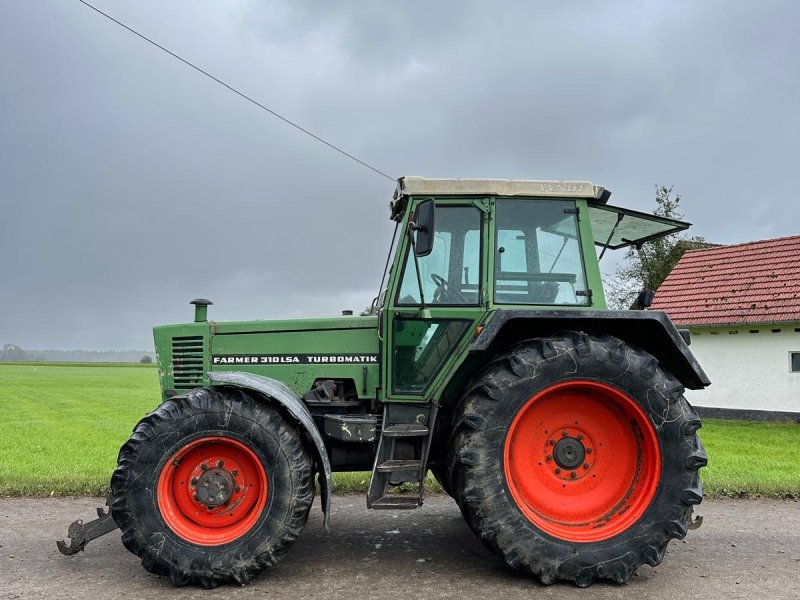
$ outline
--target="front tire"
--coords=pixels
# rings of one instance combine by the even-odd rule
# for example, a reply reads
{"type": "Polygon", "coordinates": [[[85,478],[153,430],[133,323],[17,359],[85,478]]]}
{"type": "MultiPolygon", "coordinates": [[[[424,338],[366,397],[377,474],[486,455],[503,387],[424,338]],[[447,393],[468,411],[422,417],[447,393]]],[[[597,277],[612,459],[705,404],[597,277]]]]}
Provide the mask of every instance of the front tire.
{"type": "Polygon", "coordinates": [[[113,518],[122,531],[123,545],[139,557],[148,571],[169,577],[174,585],[194,583],[210,589],[224,582],[247,583],[263,569],[279,561],[305,526],[313,499],[312,460],[294,427],[273,407],[259,403],[246,392],[238,389],[199,389],[169,400],[141,420],[126,444],[121,448],[111,484],[113,518]]]}
{"type": "Polygon", "coordinates": [[[475,381],[459,409],[448,461],[451,487],[467,522],[488,547],[503,557],[510,566],[531,572],[545,585],[564,578],[584,587],[603,577],[625,583],[641,564],[660,565],[669,539],[685,537],[692,507],[703,499],[698,470],[707,463],[704,449],[696,433],[701,423],[683,396],[683,388],[652,356],[613,337],[570,332],[556,336],[526,341],[491,363],[475,381]]]}

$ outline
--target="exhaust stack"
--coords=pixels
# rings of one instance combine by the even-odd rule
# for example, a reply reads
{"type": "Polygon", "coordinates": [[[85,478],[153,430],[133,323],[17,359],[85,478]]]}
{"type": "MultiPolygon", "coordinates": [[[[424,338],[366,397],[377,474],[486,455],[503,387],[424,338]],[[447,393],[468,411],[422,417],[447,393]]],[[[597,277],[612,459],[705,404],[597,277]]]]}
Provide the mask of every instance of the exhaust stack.
{"type": "Polygon", "coordinates": [[[194,322],[205,322],[209,319],[207,319],[208,306],[213,304],[213,302],[209,300],[201,298],[191,300],[190,304],[195,305],[195,309],[194,322]]]}

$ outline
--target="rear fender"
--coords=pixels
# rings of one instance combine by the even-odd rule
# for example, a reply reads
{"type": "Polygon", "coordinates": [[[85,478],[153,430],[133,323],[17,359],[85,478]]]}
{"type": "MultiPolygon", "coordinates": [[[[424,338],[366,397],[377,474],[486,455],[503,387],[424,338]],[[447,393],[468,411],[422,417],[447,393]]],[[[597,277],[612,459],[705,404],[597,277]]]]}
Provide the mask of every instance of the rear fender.
{"type": "Polygon", "coordinates": [[[216,385],[225,384],[247,389],[256,393],[266,402],[277,402],[299,426],[313,444],[315,457],[320,468],[320,472],[318,478],[321,491],[322,508],[324,515],[324,528],[329,531],[330,510],[332,486],[331,464],[321,435],[306,405],[283,383],[275,379],[243,372],[208,372],[209,381],[216,385]]]}
{"type": "Polygon", "coordinates": [[[701,389],[710,385],[710,381],[678,330],[665,313],[658,311],[623,311],[605,310],[601,311],[587,310],[578,311],[556,310],[498,310],[491,318],[469,348],[469,354],[473,361],[480,356],[484,360],[519,341],[567,330],[583,331],[587,333],[606,334],[617,337],[650,353],[688,389],[701,389]]]}

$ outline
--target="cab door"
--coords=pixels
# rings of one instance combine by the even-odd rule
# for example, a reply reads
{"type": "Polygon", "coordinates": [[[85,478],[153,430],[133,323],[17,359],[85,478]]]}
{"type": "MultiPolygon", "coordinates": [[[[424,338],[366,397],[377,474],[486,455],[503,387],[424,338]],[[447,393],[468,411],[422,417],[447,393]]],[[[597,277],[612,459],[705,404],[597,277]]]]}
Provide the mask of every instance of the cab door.
{"type": "MultiPolygon", "coordinates": [[[[472,331],[484,312],[486,281],[486,265],[484,244],[488,207],[477,201],[469,200],[460,201],[449,200],[436,202],[433,246],[429,253],[416,259],[408,233],[404,238],[384,315],[383,377],[386,400],[399,402],[428,401],[437,378],[453,359],[456,348],[472,331]]],[[[420,201],[411,207],[413,216],[420,201]]]]}

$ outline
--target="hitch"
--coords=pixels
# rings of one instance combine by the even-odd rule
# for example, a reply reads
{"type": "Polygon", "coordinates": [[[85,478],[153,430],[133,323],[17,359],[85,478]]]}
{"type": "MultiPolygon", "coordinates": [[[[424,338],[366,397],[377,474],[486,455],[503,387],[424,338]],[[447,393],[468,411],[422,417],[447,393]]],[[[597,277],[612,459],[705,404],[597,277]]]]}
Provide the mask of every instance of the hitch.
{"type": "Polygon", "coordinates": [[[109,508],[105,510],[101,507],[96,509],[98,518],[84,524],[83,520],[77,520],[69,526],[67,535],[70,540],[69,545],[61,540],[56,541],[58,549],[61,553],[67,556],[74,555],[83,550],[88,542],[104,535],[116,529],[117,525],[111,516],[110,505],[110,498],[107,498],[106,504],[109,508]]]}

